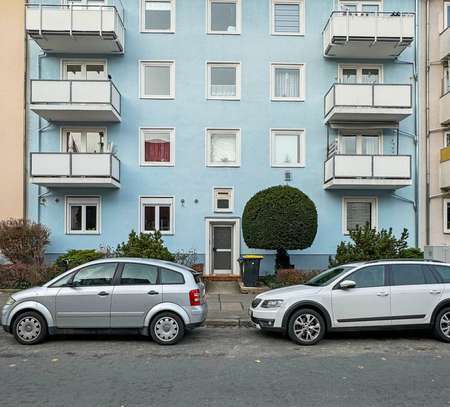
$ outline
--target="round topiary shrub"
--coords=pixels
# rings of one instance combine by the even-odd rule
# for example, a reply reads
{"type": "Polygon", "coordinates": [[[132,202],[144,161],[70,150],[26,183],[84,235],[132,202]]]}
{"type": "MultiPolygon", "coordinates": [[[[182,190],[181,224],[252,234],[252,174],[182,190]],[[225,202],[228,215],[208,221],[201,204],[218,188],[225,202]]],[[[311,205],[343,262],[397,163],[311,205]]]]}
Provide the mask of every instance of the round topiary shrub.
{"type": "Polygon", "coordinates": [[[253,248],[275,250],[279,251],[286,250],[301,250],[311,246],[317,233],[317,211],[314,203],[308,196],[298,189],[290,186],[274,186],[256,193],[247,203],[244,209],[242,221],[243,237],[248,247],[253,248]]]}

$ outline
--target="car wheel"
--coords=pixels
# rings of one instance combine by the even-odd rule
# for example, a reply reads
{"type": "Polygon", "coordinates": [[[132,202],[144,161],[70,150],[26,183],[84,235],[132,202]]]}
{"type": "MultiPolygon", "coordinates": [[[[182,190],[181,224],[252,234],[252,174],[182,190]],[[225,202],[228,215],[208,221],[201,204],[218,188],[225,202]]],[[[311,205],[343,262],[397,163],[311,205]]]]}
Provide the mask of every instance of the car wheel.
{"type": "Polygon", "coordinates": [[[13,324],[13,334],[17,342],[24,345],[33,345],[37,344],[41,342],[46,338],[47,334],[47,325],[45,320],[38,312],[28,311],[30,312],[25,312],[16,317],[13,324]]]}
{"type": "Polygon", "coordinates": [[[183,338],[185,330],[183,321],[179,316],[173,313],[168,312],[164,312],[156,316],[152,321],[150,327],[150,334],[153,340],[157,343],[161,345],[172,345],[177,343],[183,338]]]}
{"type": "Polygon", "coordinates": [[[288,334],[291,340],[298,344],[308,346],[318,343],[325,335],[326,327],[323,317],[317,312],[311,309],[300,309],[291,316],[288,327],[288,334]]]}
{"type": "Polygon", "coordinates": [[[434,326],[434,332],[437,337],[441,340],[450,343],[450,308],[445,308],[440,311],[437,315],[435,319],[434,326]]]}

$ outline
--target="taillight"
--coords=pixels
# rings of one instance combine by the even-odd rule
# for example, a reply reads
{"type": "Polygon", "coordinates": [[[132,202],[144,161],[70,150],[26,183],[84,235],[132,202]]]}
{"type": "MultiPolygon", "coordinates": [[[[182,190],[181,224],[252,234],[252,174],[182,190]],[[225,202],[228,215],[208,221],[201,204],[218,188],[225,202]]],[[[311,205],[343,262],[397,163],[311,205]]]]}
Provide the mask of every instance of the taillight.
{"type": "Polygon", "coordinates": [[[190,305],[192,306],[196,306],[201,305],[201,299],[200,290],[198,289],[194,289],[189,292],[190,305]]]}

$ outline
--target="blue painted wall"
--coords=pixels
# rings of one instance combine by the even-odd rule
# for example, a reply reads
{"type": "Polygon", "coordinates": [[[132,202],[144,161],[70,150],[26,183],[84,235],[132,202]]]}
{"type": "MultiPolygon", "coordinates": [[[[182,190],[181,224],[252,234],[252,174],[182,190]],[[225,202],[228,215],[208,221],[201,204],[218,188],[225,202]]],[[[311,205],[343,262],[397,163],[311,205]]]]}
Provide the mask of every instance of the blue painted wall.
{"type": "MultiPolygon", "coordinates": [[[[212,186],[235,186],[235,216],[241,216],[246,201],[256,192],[267,187],[284,183],[284,169],[270,167],[269,128],[306,128],[306,168],[290,168],[293,178],[290,184],[303,190],[316,204],[319,217],[318,233],[312,247],[301,252],[292,252],[294,263],[306,269],[326,266],[329,255],[335,252],[336,245],[345,238],[341,231],[342,196],[377,196],[379,200],[379,227],[392,227],[397,235],[406,227],[410,232],[410,243],[414,244],[414,212],[411,204],[393,198],[390,191],[363,190],[327,191],[323,190],[323,163],[326,157],[327,130],[323,122],[323,97],[336,78],[338,63],[365,62],[325,59],[322,54],[322,31],[333,8],[334,0],[306,0],[306,36],[271,36],[269,32],[269,0],[242,0],[242,35],[209,35],[205,33],[205,0],[177,0],[176,19],[176,34],[148,34],[139,32],[139,0],[125,0],[126,51],[124,56],[107,56],[109,73],[122,95],[122,123],[107,126],[108,142],[114,142],[121,165],[121,190],[52,189],[38,211],[38,186],[28,186],[28,213],[30,218],[47,224],[53,234],[49,254],[60,253],[72,248],[93,248],[103,245],[115,246],[126,238],[131,229],[139,230],[139,195],[167,195],[175,197],[175,235],[164,238],[171,251],[194,249],[202,255],[205,250],[205,217],[214,215],[212,204],[212,186]],[[102,199],[102,234],[93,236],[64,235],[64,195],[100,195],[102,199]],[[139,100],[138,77],[138,61],[147,59],[176,60],[176,100],[139,100]],[[167,168],[139,167],[139,127],[176,127],[176,166],[167,168]],[[205,135],[203,130],[208,127],[241,128],[241,168],[205,168],[205,135]],[[206,61],[240,61],[242,72],[241,101],[205,100],[205,65],[206,61]],[[302,102],[270,102],[269,70],[271,62],[306,63],[306,100],[302,102]]],[[[56,125],[42,132],[40,148],[38,141],[39,119],[33,112],[28,112],[28,151],[60,151],[60,126],[56,125]]],[[[384,83],[411,83],[412,66],[391,61],[369,61],[384,64],[384,83]]],[[[41,59],[41,79],[56,79],[60,77],[60,61],[64,56],[48,56],[41,59]]],[[[42,52],[33,41],[29,41],[29,78],[38,78],[38,55],[42,52]]],[[[414,0],[384,0],[384,11],[414,11],[414,0]]],[[[414,155],[414,145],[410,138],[400,136],[400,153],[414,155]]],[[[400,129],[414,134],[414,115],[401,122],[400,129]]],[[[414,187],[406,187],[395,192],[408,199],[414,199],[414,187]]],[[[403,61],[414,61],[414,48],[410,47],[399,57],[403,61]]],[[[263,270],[269,271],[273,264],[270,255],[263,264],[263,270]]],[[[256,252],[248,249],[242,240],[241,253],[256,252]]]]}

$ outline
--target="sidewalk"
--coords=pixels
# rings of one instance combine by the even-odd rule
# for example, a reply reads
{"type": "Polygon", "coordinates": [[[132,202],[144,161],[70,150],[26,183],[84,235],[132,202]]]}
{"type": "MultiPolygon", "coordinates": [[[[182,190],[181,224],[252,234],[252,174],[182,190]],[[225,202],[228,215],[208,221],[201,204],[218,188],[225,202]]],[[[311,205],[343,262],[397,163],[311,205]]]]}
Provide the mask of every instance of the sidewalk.
{"type": "Polygon", "coordinates": [[[213,282],[207,282],[208,308],[208,316],[205,325],[218,327],[223,326],[250,327],[253,325],[248,314],[248,310],[254,297],[254,294],[241,294],[238,287],[237,282],[213,282]]]}

